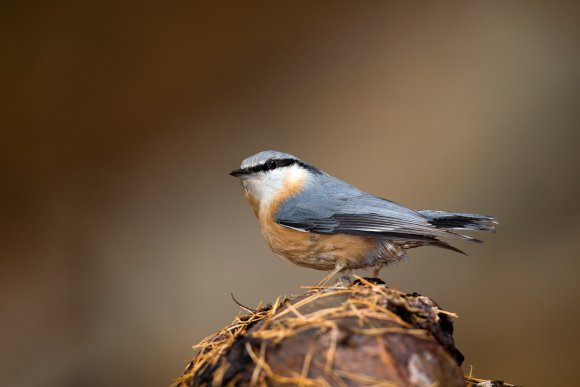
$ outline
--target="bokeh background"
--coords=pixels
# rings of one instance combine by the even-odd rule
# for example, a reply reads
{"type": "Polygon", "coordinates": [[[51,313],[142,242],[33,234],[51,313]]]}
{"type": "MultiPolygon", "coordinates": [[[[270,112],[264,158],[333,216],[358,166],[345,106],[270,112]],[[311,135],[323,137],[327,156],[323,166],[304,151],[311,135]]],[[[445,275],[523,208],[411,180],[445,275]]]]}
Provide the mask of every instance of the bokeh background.
{"type": "Polygon", "coordinates": [[[486,246],[457,244],[470,252],[470,258],[429,247],[412,251],[410,259],[381,273],[389,285],[429,295],[447,309],[458,313],[456,342],[476,376],[502,379],[527,386],[570,385],[579,380],[580,264],[578,249],[580,227],[580,6],[570,1],[530,2],[277,2],[59,2],[2,2],[0,9],[1,68],[0,107],[1,234],[0,253],[0,375],[3,385],[40,386],[166,385],[182,372],[194,343],[226,324],[240,311],[229,295],[250,306],[301,291],[300,286],[316,283],[324,273],[299,268],[274,256],[265,245],[238,181],[227,174],[247,156],[265,148],[287,151],[363,189],[416,209],[443,209],[493,214],[501,220],[498,234],[485,236],[486,246]]]}

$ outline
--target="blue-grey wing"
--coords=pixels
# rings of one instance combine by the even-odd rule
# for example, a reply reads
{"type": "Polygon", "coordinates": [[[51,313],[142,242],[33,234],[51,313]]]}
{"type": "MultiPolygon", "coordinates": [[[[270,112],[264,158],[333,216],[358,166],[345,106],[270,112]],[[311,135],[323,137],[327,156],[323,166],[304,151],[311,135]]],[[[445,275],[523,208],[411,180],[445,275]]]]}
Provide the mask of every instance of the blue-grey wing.
{"type": "Polygon", "coordinates": [[[287,200],[279,209],[276,215],[276,221],[282,225],[303,231],[325,234],[347,234],[387,238],[395,240],[418,240],[433,241],[435,237],[448,236],[455,236],[451,232],[438,228],[431,224],[426,217],[414,211],[390,201],[363,192],[342,181],[325,174],[315,176],[315,181],[309,181],[301,192],[287,200]]]}

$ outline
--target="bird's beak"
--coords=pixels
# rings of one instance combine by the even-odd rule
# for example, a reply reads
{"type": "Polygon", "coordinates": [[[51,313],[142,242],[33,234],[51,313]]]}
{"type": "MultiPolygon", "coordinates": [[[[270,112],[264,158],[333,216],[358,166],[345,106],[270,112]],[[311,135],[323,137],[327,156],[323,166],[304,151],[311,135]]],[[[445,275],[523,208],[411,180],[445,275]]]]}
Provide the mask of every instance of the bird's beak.
{"type": "Polygon", "coordinates": [[[237,169],[230,172],[228,173],[232,176],[237,177],[242,177],[249,174],[250,172],[246,169],[237,169]]]}

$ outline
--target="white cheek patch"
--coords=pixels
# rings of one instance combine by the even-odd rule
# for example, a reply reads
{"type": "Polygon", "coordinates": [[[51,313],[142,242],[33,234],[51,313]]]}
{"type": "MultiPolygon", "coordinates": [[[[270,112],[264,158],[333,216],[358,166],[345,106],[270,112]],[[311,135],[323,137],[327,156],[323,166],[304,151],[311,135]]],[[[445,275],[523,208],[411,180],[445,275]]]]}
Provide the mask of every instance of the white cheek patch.
{"type": "Polygon", "coordinates": [[[260,205],[267,205],[270,203],[287,188],[291,185],[300,181],[304,181],[308,172],[296,165],[272,170],[258,175],[247,180],[245,187],[255,197],[260,201],[260,205]]]}
{"type": "Polygon", "coordinates": [[[281,169],[277,170],[272,170],[267,172],[263,174],[262,178],[257,182],[256,187],[258,192],[258,196],[262,204],[268,204],[284,189],[287,177],[285,171],[281,169]]]}
{"type": "Polygon", "coordinates": [[[286,182],[289,184],[292,184],[297,182],[304,181],[308,174],[304,169],[298,166],[294,165],[293,165],[288,168],[285,168],[287,172],[286,182]]]}

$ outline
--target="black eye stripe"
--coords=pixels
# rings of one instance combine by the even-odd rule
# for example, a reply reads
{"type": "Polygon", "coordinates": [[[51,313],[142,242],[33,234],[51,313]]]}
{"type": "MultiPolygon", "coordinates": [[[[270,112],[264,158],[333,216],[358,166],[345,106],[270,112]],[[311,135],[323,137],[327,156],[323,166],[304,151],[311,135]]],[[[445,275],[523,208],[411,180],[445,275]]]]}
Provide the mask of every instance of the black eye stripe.
{"type": "Polygon", "coordinates": [[[283,159],[270,159],[262,164],[244,168],[232,171],[229,173],[233,176],[240,177],[242,176],[260,172],[264,172],[278,168],[290,166],[296,164],[307,170],[311,173],[316,174],[323,174],[320,170],[299,160],[290,158],[285,158],[283,159]]]}
{"type": "Polygon", "coordinates": [[[283,167],[290,166],[294,164],[302,164],[297,161],[299,160],[291,159],[271,159],[262,164],[258,165],[248,168],[248,171],[254,173],[271,170],[283,167]]]}

